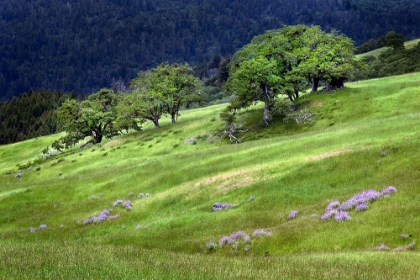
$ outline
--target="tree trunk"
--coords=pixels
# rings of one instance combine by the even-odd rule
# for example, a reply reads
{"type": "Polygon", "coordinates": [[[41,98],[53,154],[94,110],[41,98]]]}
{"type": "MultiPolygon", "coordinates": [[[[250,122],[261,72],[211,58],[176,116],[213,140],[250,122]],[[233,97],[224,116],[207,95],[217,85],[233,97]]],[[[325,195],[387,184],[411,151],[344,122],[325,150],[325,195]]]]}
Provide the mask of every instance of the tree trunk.
{"type": "Polygon", "coordinates": [[[270,123],[272,119],[270,107],[268,103],[269,102],[265,102],[264,108],[263,121],[268,127],[269,121],[270,123]]]}
{"type": "Polygon", "coordinates": [[[319,78],[315,77],[313,77],[312,80],[312,89],[311,93],[313,94],[314,93],[318,90],[319,82],[319,78]]]}
{"type": "Polygon", "coordinates": [[[338,89],[336,88],[343,89],[344,87],[344,81],[345,79],[341,77],[337,78],[333,77],[335,78],[332,78],[331,82],[329,83],[333,90],[334,89],[338,89]]]}
{"type": "Polygon", "coordinates": [[[171,116],[172,124],[175,124],[177,121],[177,113],[171,113],[171,116]]]}
{"type": "Polygon", "coordinates": [[[103,137],[102,133],[97,133],[96,135],[95,133],[94,139],[94,143],[97,144],[101,143],[103,138],[103,137]]]}
{"type": "Polygon", "coordinates": [[[159,124],[159,118],[156,116],[153,117],[153,122],[155,126],[155,128],[159,128],[160,127],[159,124]]]}

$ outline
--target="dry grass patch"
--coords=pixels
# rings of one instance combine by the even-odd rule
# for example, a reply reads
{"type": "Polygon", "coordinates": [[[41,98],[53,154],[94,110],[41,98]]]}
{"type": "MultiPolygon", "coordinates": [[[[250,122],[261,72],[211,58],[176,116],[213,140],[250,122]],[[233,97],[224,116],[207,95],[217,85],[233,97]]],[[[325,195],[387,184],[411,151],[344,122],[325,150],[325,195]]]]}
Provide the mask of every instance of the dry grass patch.
{"type": "Polygon", "coordinates": [[[315,155],[308,158],[308,161],[318,161],[327,158],[341,155],[353,151],[348,149],[347,150],[343,150],[328,152],[315,155]]]}
{"type": "Polygon", "coordinates": [[[119,140],[112,140],[103,145],[103,148],[106,148],[116,146],[121,144],[121,141],[119,140]]]}
{"type": "Polygon", "coordinates": [[[194,184],[193,187],[195,188],[203,186],[215,185],[213,186],[217,187],[212,190],[216,191],[212,194],[216,195],[220,193],[224,193],[236,188],[246,186],[258,181],[260,177],[261,172],[261,168],[253,168],[249,169],[244,169],[225,173],[210,177],[203,180],[194,184]]]}

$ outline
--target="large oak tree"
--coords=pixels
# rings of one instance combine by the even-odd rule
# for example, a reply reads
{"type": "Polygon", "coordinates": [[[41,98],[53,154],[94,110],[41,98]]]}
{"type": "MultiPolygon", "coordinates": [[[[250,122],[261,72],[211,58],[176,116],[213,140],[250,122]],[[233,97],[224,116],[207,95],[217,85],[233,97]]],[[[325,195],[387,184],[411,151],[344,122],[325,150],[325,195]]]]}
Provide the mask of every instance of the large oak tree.
{"type": "Polygon", "coordinates": [[[281,29],[268,31],[261,35],[254,37],[251,43],[241,49],[232,57],[229,77],[225,85],[228,95],[236,96],[232,100],[229,110],[244,108],[256,102],[264,102],[264,111],[263,120],[266,124],[270,119],[271,111],[280,95],[286,95],[292,102],[298,98],[300,92],[311,86],[313,92],[317,91],[320,82],[323,81],[333,87],[342,87],[344,80],[348,79],[357,63],[353,53],[353,43],[349,38],[334,31],[330,33],[323,32],[319,26],[310,27],[303,25],[285,27],[281,29]]]}

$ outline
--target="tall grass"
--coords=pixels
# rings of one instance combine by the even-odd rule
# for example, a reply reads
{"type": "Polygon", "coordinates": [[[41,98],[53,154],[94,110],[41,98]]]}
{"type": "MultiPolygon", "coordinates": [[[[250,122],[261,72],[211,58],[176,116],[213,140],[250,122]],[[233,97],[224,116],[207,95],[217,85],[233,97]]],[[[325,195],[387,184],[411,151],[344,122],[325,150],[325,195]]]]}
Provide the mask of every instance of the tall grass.
{"type": "Polygon", "coordinates": [[[300,109],[306,108],[314,114],[314,122],[304,125],[276,121],[267,129],[251,121],[262,117],[258,105],[241,113],[238,118],[250,129],[241,145],[229,144],[228,140],[219,138],[223,124],[218,116],[224,105],[182,112],[179,123],[171,125],[169,119],[163,120],[161,129],[146,127],[144,131],[121,136],[96,146],[70,152],[24,169],[18,168],[40,155],[42,149],[59,136],[44,137],[0,147],[0,225],[0,278],[105,278],[130,279],[138,275],[145,279],[217,279],[221,278],[274,279],[281,275],[283,279],[391,279],[417,279],[419,272],[414,264],[419,258],[417,250],[401,252],[372,252],[382,243],[393,249],[405,249],[419,234],[419,187],[420,101],[417,97],[420,87],[417,73],[350,84],[345,90],[319,95],[307,95],[301,98],[300,109]],[[337,223],[333,220],[320,221],[326,207],[331,200],[345,201],[357,194],[370,189],[380,191],[387,186],[396,186],[397,192],[370,204],[365,212],[350,211],[351,220],[337,223]],[[219,239],[239,231],[251,236],[249,241],[219,246],[219,239]],[[111,217],[102,222],[83,225],[85,220],[101,213],[105,209],[110,210],[111,217]],[[231,203],[233,208],[216,212],[211,211],[214,202],[231,203]],[[112,206],[119,199],[132,201],[132,210],[112,206]],[[263,229],[273,234],[263,237],[251,237],[256,229],[263,229]],[[299,211],[295,219],[287,219],[290,211],[299,211]],[[399,237],[402,232],[414,236],[406,240],[399,237]],[[217,245],[209,250],[210,241],[217,245]],[[139,193],[151,195],[138,198],[139,193]]]}

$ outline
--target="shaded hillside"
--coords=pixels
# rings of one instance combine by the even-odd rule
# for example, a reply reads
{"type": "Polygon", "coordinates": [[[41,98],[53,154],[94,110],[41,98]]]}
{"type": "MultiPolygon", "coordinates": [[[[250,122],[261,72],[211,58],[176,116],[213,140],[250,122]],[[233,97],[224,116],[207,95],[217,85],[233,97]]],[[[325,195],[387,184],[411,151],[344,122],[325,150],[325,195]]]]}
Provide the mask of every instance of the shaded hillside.
{"type": "Polygon", "coordinates": [[[380,6],[372,5],[374,1],[344,0],[310,1],[306,0],[286,1],[262,1],[250,0],[208,1],[185,0],[181,1],[119,0],[78,1],[36,0],[32,1],[18,0],[10,1],[0,0],[0,70],[0,99],[7,99],[32,89],[48,89],[91,93],[103,87],[109,87],[113,82],[121,77],[125,82],[135,77],[138,71],[151,68],[164,61],[171,62],[188,62],[192,64],[200,63],[216,54],[224,55],[233,53],[239,48],[250,41],[252,37],[267,30],[293,24],[301,23],[321,25],[326,31],[334,27],[360,43],[370,38],[376,38],[391,30],[402,33],[409,39],[420,33],[418,24],[420,6],[419,1],[396,1],[392,0],[382,1],[380,6]]]}

